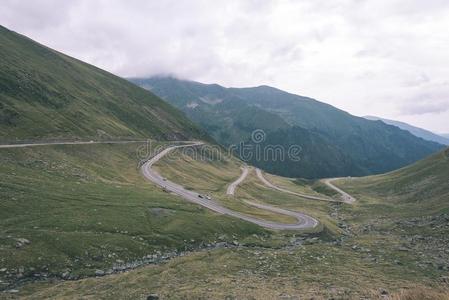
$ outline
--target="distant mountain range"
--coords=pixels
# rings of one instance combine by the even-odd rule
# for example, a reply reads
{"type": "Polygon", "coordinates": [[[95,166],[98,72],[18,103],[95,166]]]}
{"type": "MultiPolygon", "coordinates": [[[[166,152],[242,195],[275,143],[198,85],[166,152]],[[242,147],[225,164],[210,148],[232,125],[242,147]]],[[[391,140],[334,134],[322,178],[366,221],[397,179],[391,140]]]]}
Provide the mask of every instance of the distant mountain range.
{"type": "Polygon", "coordinates": [[[387,119],[382,118],[374,116],[365,116],[364,118],[371,120],[379,120],[387,124],[396,126],[404,130],[406,130],[416,136],[424,139],[429,141],[433,141],[444,145],[449,145],[449,134],[446,135],[446,137],[443,135],[438,135],[430,131],[417,127],[411,125],[403,122],[387,119]]]}
{"type": "Polygon", "coordinates": [[[329,105],[310,98],[296,95],[268,86],[262,86],[250,88],[226,88],[216,84],[205,84],[168,77],[154,77],[150,78],[132,78],[128,80],[154,93],[184,111],[189,118],[205,130],[222,145],[227,146],[243,142],[255,149],[255,143],[250,137],[254,130],[259,129],[265,131],[265,139],[258,141],[260,146],[280,146],[287,149],[293,145],[299,145],[301,149],[300,160],[292,160],[287,157],[283,160],[279,159],[274,160],[258,159],[253,155],[249,162],[270,172],[285,176],[311,178],[345,176],[356,176],[381,173],[399,168],[423,158],[443,148],[441,144],[421,139],[397,127],[355,116],[329,105]]]}
{"type": "Polygon", "coordinates": [[[168,139],[184,139],[193,137],[200,138],[204,137],[203,132],[180,111],[153,94],[119,77],[39,44],[26,37],[0,26],[0,143],[28,140],[118,139],[155,138],[163,140],[168,139]]]}

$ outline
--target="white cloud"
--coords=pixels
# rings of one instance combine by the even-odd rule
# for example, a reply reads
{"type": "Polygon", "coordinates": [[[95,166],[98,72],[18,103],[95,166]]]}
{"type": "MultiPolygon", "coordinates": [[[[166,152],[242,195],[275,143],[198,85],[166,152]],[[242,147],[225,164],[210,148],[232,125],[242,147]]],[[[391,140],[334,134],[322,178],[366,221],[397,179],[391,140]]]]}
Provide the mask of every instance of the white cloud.
{"type": "Polygon", "coordinates": [[[449,76],[449,37],[447,33],[449,6],[447,0],[346,0],[332,1],[314,0],[292,1],[207,1],[203,0],[183,1],[156,1],[134,0],[129,1],[81,0],[64,1],[54,0],[26,1],[4,0],[0,12],[0,23],[52,47],[122,76],[145,76],[164,73],[206,82],[215,82],[228,86],[245,86],[266,84],[319,99],[358,115],[374,115],[406,121],[437,131],[449,131],[448,121],[449,93],[447,83],[449,76]]]}

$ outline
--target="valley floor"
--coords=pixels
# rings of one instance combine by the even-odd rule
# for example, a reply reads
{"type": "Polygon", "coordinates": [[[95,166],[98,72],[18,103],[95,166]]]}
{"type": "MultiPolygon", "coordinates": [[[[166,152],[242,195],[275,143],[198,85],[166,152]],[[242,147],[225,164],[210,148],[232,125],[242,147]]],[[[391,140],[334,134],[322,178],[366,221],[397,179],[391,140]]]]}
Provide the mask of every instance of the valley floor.
{"type": "MultiPolygon", "coordinates": [[[[158,162],[154,167],[163,176],[190,189],[211,197],[225,207],[259,218],[287,223],[292,221],[285,216],[251,207],[245,200],[306,213],[321,221],[317,231],[273,231],[227,216],[216,214],[182,199],[146,182],[139,172],[137,152],[143,149],[136,145],[126,144],[119,145],[101,144],[97,145],[65,145],[1,150],[0,269],[0,298],[59,299],[145,299],[151,294],[156,294],[162,299],[297,299],[309,298],[322,299],[382,298],[407,299],[407,294],[434,297],[428,299],[447,299],[449,286],[449,216],[448,212],[435,206],[429,209],[422,203],[397,202],[359,187],[348,179],[333,183],[358,199],[354,204],[313,200],[277,190],[264,184],[253,170],[236,188],[234,196],[225,194],[229,184],[241,176],[241,163],[233,158],[215,159],[208,151],[183,152],[178,150],[171,156],[158,162]]],[[[263,174],[271,183],[296,193],[339,200],[339,196],[322,183],[298,180],[263,174]]]]}

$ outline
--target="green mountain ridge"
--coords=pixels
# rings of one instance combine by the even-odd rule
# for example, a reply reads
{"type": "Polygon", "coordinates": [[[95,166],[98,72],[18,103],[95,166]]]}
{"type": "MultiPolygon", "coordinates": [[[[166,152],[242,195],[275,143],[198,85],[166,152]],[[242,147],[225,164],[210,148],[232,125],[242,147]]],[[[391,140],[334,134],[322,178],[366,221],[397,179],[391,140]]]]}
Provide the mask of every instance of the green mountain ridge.
{"type": "Polygon", "coordinates": [[[395,126],[408,131],[414,135],[429,141],[433,141],[444,145],[449,145],[449,139],[443,135],[439,135],[427,130],[402,122],[373,116],[365,116],[363,117],[369,120],[379,120],[387,124],[395,126]]]}
{"type": "Polygon", "coordinates": [[[204,133],[199,129],[179,111],[149,92],[132,84],[125,80],[107,72],[39,44],[28,38],[0,26],[0,142],[4,143],[25,140],[84,139],[129,139],[136,138],[183,139],[193,137],[205,137],[204,133]]]}
{"type": "Polygon", "coordinates": [[[298,145],[303,149],[301,161],[285,160],[268,160],[250,159],[251,163],[273,173],[284,176],[312,178],[346,176],[360,176],[387,172],[415,162],[443,148],[443,145],[418,138],[406,131],[379,121],[372,121],[357,117],[334,107],[311,98],[296,95],[268,86],[263,86],[248,88],[227,88],[214,84],[205,84],[168,77],[153,77],[149,78],[132,78],[128,80],[151,91],[170,103],[183,110],[190,119],[203,128],[221,144],[227,146],[243,142],[255,146],[250,135],[255,129],[265,130],[266,138],[264,145],[279,145],[286,149],[292,145],[298,145]],[[306,144],[313,141],[312,145],[306,144]]]}
{"type": "Polygon", "coordinates": [[[290,125],[277,115],[254,106],[243,103],[241,98],[231,93],[226,89],[216,84],[204,84],[196,82],[186,81],[181,81],[173,78],[155,77],[150,80],[135,78],[130,81],[154,93],[171,104],[183,110],[190,119],[195,121],[200,127],[205,129],[211,136],[224,145],[236,144],[242,141],[242,137],[248,137],[254,129],[261,129],[267,131],[273,131],[279,129],[286,128],[290,125]]]}

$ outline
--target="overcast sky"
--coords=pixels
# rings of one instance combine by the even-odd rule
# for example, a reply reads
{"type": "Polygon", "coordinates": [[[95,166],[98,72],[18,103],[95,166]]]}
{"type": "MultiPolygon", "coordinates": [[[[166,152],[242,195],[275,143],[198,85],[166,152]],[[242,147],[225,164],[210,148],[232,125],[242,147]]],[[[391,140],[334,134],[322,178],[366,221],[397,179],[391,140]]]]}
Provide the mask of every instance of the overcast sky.
{"type": "Polygon", "coordinates": [[[62,0],[2,0],[0,11],[0,24],[58,50],[122,76],[146,76],[158,74],[172,74],[182,78],[237,87],[269,85],[326,102],[357,115],[373,115],[400,120],[438,132],[449,132],[449,0],[328,0],[264,1],[260,0],[238,1],[202,1],[126,0],[120,1],[62,0]]]}

